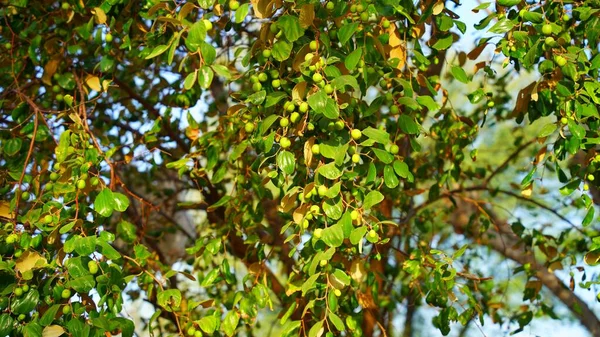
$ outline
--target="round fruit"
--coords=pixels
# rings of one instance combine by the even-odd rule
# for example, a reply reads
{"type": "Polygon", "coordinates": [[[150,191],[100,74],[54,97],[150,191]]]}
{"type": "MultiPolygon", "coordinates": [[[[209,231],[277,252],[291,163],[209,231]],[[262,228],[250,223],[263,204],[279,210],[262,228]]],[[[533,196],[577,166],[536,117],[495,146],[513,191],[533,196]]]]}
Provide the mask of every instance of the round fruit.
{"type": "Polygon", "coordinates": [[[287,127],[289,124],[289,119],[285,117],[279,120],[281,121],[279,123],[281,127],[287,127]]]}
{"type": "Polygon", "coordinates": [[[314,124],[310,122],[307,125],[307,130],[309,131],[313,131],[315,128],[314,124]]]}
{"type": "Polygon", "coordinates": [[[491,108],[495,106],[495,102],[493,101],[488,101],[487,103],[487,107],[491,108]]]}
{"type": "Polygon", "coordinates": [[[65,289],[61,292],[61,296],[63,299],[67,299],[71,297],[72,295],[72,293],[70,289],[65,289]]]}
{"type": "Polygon", "coordinates": [[[542,27],[542,33],[545,35],[551,35],[552,33],[552,25],[548,24],[544,24],[542,27]]]}
{"type": "Polygon", "coordinates": [[[328,190],[327,186],[324,185],[320,185],[317,191],[319,196],[323,197],[324,196],[327,194],[328,190]]]}
{"type": "Polygon", "coordinates": [[[567,64],[567,60],[563,57],[559,55],[555,56],[554,60],[558,66],[562,67],[566,65],[567,64]]]}
{"type": "Polygon", "coordinates": [[[306,102],[302,102],[299,107],[299,111],[303,113],[307,112],[309,107],[308,103],[306,102]]]}
{"type": "Polygon", "coordinates": [[[329,94],[333,93],[334,89],[332,85],[331,84],[327,84],[324,86],[324,90],[326,94],[329,94]]]}
{"type": "Polygon", "coordinates": [[[203,335],[201,331],[199,330],[197,330],[194,335],[194,337],[202,337],[203,335]]]}
{"type": "MultiPolygon", "coordinates": [[[[312,205],[310,208],[310,212],[316,214],[320,212],[320,207],[317,205],[312,205]]],[[[314,190],[313,191],[314,193],[314,190]]]]}
{"type": "Polygon", "coordinates": [[[60,177],[58,173],[54,172],[50,173],[50,179],[51,181],[55,181],[59,179],[59,177],[60,177]]]}
{"type": "Polygon", "coordinates": [[[360,18],[362,22],[367,22],[369,19],[369,14],[367,12],[363,12],[360,14],[360,18]]]}
{"type": "Polygon", "coordinates": [[[335,6],[335,4],[333,2],[329,1],[328,3],[327,1],[326,8],[328,10],[333,10],[335,6]]]}
{"type": "Polygon", "coordinates": [[[360,155],[355,153],[356,154],[353,154],[351,159],[353,163],[359,163],[361,158],[360,159],[360,155]]]}
{"type": "Polygon", "coordinates": [[[19,314],[18,316],[18,320],[21,321],[25,320],[26,316],[25,314],[19,314]]]}
{"type": "Polygon", "coordinates": [[[89,272],[93,275],[96,274],[99,270],[98,264],[94,261],[89,261],[87,265],[88,267],[89,272]]]}
{"type": "Polygon", "coordinates": [[[15,288],[13,292],[15,295],[15,296],[19,297],[23,295],[23,289],[19,287],[18,287],[16,288],[15,288]]]}
{"type": "Polygon", "coordinates": [[[394,144],[390,147],[390,153],[395,155],[396,154],[399,152],[399,149],[398,145],[394,144]]]}
{"type": "Polygon", "coordinates": [[[239,2],[235,0],[231,0],[230,2],[229,0],[229,6],[231,10],[236,10],[240,7],[240,3],[239,2]]]}
{"type": "Polygon", "coordinates": [[[97,186],[99,183],[99,178],[97,177],[92,177],[90,180],[92,186],[97,186]]]}
{"type": "Polygon", "coordinates": [[[311,148],[312,153],[315,154],[319,154],[320,152],[320,146],[318,144],[314,144],[311,148]]]}
{"type": "Polygon", "coordinates": [[[307,53],[304,58],[305,60],[305,62],[311,61],[313,59],[314,55],[313,53],[307,53]]]}
{"type": "Polygon", "coordinates": [[[273,88],[279,88],[281,85],[281,80],[277,79],[276,79],[272,81],[271,84],[273,88]]]}
{"type": "Polygon", "coordinates": [[[360,13],[363,12],[365,11],[363,10],[365,10],[363,5],[362,4],[358,4],[356,7],[356,11],[360,13]]]}
{"type": "Polygon", "coordinates": [[[323,80],[323,76],[321,74],[317,73],[316,73],[314,74],[313,74],[312,78],[314,82],[319,82],[323,80]]]}
{"type": "Polygon", "coordinates": [[[317,41],[314,41],[314,40],[310,42],[309,46],[310,50],[315,51],[317,50],[318,46],[318,45],[317,41]]]}
{"type": "Polygon", "coordinates": [[[382,27],[386,29],[390,27],[391,25],[390,21],[389,21],[386,19],[384,19],[382,23],[382,27]]]}
{"type": "Polygon", "coordinates": [[[351,136],[354,140],[358,140],[362,137],[362,133],[361,131],[357,129],[353,129],[351,132],[351,136]]]}
{"type": "Polygon", "coordinates": [[[328,261],[326,260],[320,260],[319,264],[321,267],[325,267],[328,263],[328,261]]]}
{"type": "Polygon", "coordinates": [[[71,313],[71,307],[69,305],[65,305],[64,307],[63,305],[62,311],[64,315],[67,315],[71,313]]]}
{"type": "Polygon", "coordinates": [[[563,125],[566,125],[568,123],[568,119],[566,117],[562,117],[561,120],[560,120],[563,125]]]}
{"type": "Polygon", "coordinates": [[[251,83],[255,83],[259,82],[258,76],[256,75],[251,75],[250,78],[251,83]]]}
{"type": "Polygon", "coordinates": [[[344,122],[341,120],[339,120],[334,123],[334,129],[340,131],[338,130],[342,130],[344,127],[344,122]]]}
{"type": "Polygon", "coordinates": [[[23,250],[20,250],[20,249],[16,251],[15,250],[14,257],[18,259],[19,258],[22,256],[23,252],[23,250]]]}
{"type": "Polygon", "coordinates": [[[77,189],[84,189],[86,186],[86,181],[82,179],[81,179],[77,181],[77,189]]]}
{"type": "Polygon", "coordinates": [[[370,238],[376,238],[377,236],[377,234],[375,230],[371,229],[368,234],[370,238]]]}
{"type": "Polygon", "coordinates": [[[105,40],[108,44],[109,43],[113,41],[113,35],[111,33],[107,33],[105,36],[105,40]]]}
{"type": "Polygon", "coordinates": [[[68,10],[70,8],[70,4],[66,2],[64,2],[61,4],[61,8],[64,10],[68,10]]]}
{"type": "Polygon", "coordinates": [[[353,210],[350,214],[351,218],[353,221],[357,220],[359,216],[359,212],[355,210],[353,210]]]}
{"type": "Polygon", "coordinates": [[[191,327],[187,330],[188,337],[189,336],[194,336],[195,334],[196,330],[193,326],[191,327]]]}
{"type": "Polygon", "coordinates": [[[302,223],[302,227],[303,229],[307,229],[309,226],[310,225],[309,220],[308,218],[305,218],[302,223]]]}
{"type": "Polygon", "coordinates": [[[255,127],[253,123],[249,122],[247,122],[244,127],[245,131],[248,133],[249,133],[253,132],[255,127]]]}
{"type": "Polygon", "coordinates": [[[555,43],[556,42],[554,38],[551,36],[549,36],[545,38],[544,42],[546,46],[552,47],[555,43]]]}
{"type": "Polygon", "coordinates": [[[213,29],[213,25],[211,21],[206,19],[204,19],[203,22],[207,31],[209,31],[213,29]]]}
{"type": "Polygon", "coordinates": [[[336,297],[340,297],[342,295],[341,290],[337,289],[334,290],[334,294],[336,297]]]}
{"type": "Polygon", "coordinates": [[[255,83],[252,86],[253,91],[257,92],[261,90],[262,88],[262,84],[259,82],[255,83]]]}
{"type": "Polygon", "coordinates": [[[291,102],[290,101],[286,108],[287,111],[289,112],[293,112],[295,109],[295,105],[291,102]]]}
{"type": "Polygon", "coordinates": [[[322,237],[322,232],[324,231],[320,228],[316,228],[314,232],[314,236],[317,240],[318,239],[322,237]]]}
{"type": "Polygon", "coordinates": [[[60,86],[58,85],[53,85],[52,87],[52,91],[55,93],[59,93],[61,90],[60,86]]]}
{"type": "Polygon", "coordinates": [[[290,147],[291,145],[291,141],[286,137],[281,137],[280,142],[279,142],[281,147],[284,149],[286,149],[290,147]]]}
{"type": "Polygon", "coordinates": [[[22,199],[25,201],[29,200],[30,196],[30,193],[26,191],[22,193],[22,199]]]}
{"type": "Polygon", "coordinates": [[[44,216],[43,221],[46,224],[48,224],[52,222],[53,220],[52,216],[48,214],[44,216]]]}
{"type": "Polygon", "coordinates": [[[290,120],[292,123],[296,123],[300,118],[300,114],[297,112],[293,112],[290,116],[290,120]]]}
{"type": "Polygon", "coordinates": [[[262,72],[258,74],[258,79],[260,82],[264,82],[268,80],[268,75],[266,73],[262,73],[262,72]]]}
{"type": "Polygon", "coordinates": [[[390,113],[395,115],[399,113],[399,107],[396,105],[392,105],[390,108],[390,113]]]}
{"type": "Polygon", "coordinates": [[[24,293],[28,292],[30,288],[29,285],[25,284],[22,286],[21,287],[21,288],[24,293]]]}

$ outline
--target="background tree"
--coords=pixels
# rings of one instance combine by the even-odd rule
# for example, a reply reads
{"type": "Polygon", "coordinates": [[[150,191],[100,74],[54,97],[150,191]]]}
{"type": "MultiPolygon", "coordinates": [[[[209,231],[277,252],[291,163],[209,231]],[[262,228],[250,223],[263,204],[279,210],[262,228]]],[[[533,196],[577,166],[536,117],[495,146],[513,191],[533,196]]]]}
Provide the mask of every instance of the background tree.
{"type": "Polygon", "coordinates": [[[4,221],[0,234],[0,336],[104,336],[114,334],[186,335],[417,336],[416,330],[467,333],[469,326],[495,322],[515,333],[523,330],[535,318],[566,319],[556,312],[564,308],[594,336],[600,335],[600,323],[589,303],[575,293],[597,284],[581,260],[595,266],[600,259],[600,243],[595,225],[595,203],[600,203],[598,191],[599,70],[600,3],[596,0],[574,2],[501,0],[478,5],[473,11],[487,13],[478,24],[456,13],[461,2],[385,0],[355,1],[201,0],[192,2],[115,0],[78,2],[3,0],[0,10],[0,126],[0,216],[4,221]],[[136,326],[123,312],[123,303],[140,298],[152,305],[152,314],[136,326]],[[472,50],[457,52],[470,25],[484,33],[472,50]],[[420,314],[428,320],[425,325],[414,324],[420,314]],[[496,266],[511,269],[508,278],[496,266]]]}

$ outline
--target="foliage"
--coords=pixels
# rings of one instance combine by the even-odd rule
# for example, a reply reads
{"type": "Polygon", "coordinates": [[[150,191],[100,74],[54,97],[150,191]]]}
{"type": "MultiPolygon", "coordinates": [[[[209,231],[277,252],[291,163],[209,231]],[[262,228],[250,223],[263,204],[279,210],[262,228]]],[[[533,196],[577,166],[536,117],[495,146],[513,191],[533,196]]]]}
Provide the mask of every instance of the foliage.
{"type": "Polygon", "coordinates": [[[504,0],[482,3],[472,11],[488,14],[473,27],[485,33],[471,52],[456,54],[471,23],[454,12],[460,1],[359,0],[355,1],[205,0],[178,2],[105,0],[53,2],[49,1],[4,0],[0,13],[0,216],[5,220],[0,231],[1,275],[0,336],[97,336],[138,331],[188,336],[252,334],[265,310],[276,310],[281,336],[370,336],[378,331],[385,336],[399,305],[436,308],[432,325],[444,335],[458,324],[484,324],[485,316],[520,331],[536,316],[556,317],[553,304],[541,289],[545,285],[593,335],[600,335],[600,322],[586,304],[573,293],[575,287],[590,288],[597,280],[574,282],[582,255],[591,266],[600,262],[600,243],[594,228],[600,156],[596,154],[600,127],[599,50],[600,16],[598,0],[529,2],[504,0]],[[480,246],[488,247],[503,259],[515,261],[514,273],[524,276],[523,300],[515,307],[502,304],[502,291],[477,261],[480,246]],[[496,214],[495,201],[509,198],[531,206],[530,220],[542,211],[570,225],[550,232],[496,214]],[[500,155],[511,151],[496,167],[477,160],[477,139],[498,123],[513,123],[500,155]],[[156,309],[143,327],[122,316],[123,302],[142,297],[156,309]],[[512,99],[509,85],[524,70],[536,78],[512,99]],[[585,209],[581,224],[564,217],[562,210],[585,209]],[[570,270],[570,291],[552,272],[561,269],[570,270]],[[455,92],[467,97],[473,108],[452,105],[455,92]],[[544,125],[533,134],[517,131],[540,119],[544,125]],[[172,255],[178,235],[185,237],[185,251],[172,255]],[[537,187],[543,180],[561,182],[549,192],[537,187]],[[182,211],[195,222],[191,232],[182,226],[182,211]],[[529,159],[525,173],[511,166],[529,159]],[[546,205],[558,195],[560,209],[546,205]],[[498,54],[493,58],[484,52],[489,45],[498,54]]]}

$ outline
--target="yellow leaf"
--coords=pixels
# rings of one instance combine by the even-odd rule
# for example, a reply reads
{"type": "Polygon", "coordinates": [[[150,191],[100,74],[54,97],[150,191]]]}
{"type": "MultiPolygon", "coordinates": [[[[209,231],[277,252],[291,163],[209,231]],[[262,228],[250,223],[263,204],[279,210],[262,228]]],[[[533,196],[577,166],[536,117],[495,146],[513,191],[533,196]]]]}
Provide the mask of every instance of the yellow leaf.
{"type": "Polygon", "coordinates": [[[102,83],[102,87],[105,92],[106,90],[107,92],[108,88],[112,82],[111,80],[103,80],[102,83]]]}
{"type": "Polygon", "coordinates": [[[438,15],[443,11],[445,6],[443,1],[439,1],[434,4],[432,12],[433,15],[438,15]]]}
{"type": "Polygon", "coordinates": [[[273,1],[271,0],[251,0],[251,3],[254,10],[254,16],[260,19],[271,17],[273,13],[273,1]]]}
{"type": "Polygon", "coordinates": [[[5,201],[0,201],[0,217],[6,218],[8,219],[12,219],[12,214],[10,211],[10,206],[9,202],[5,201]]]}
{"type": "Polygon", "coordinates": [[[93,12],[95,15],[95,19],[97,24],[102,24],[106,23],[107,18],[105,12],[99,7],[95,7],[93,11],[93,12]]]}
{"type": "Polygon", "coordinates": [[[91,89],[95,91],[100,92],[102,91],[102,89],[99,78],[96,76],[91,76],[91,75],[86,78],[86,83],[91,89]]]}
{"type": "Polygon", "coordinates": [[[22,274],[23,274],[33,269],[43,267],[47,264],[47,260],[35,251],[25,251],[19,258],[16,262],[15,269],[22,274]]]}
{"type": "Polygon", "coordinates": [[[397,67],[399,69],[403,69],[406,61],[406,53],[404,47],[400,46],[398,46],[390,50],[390,59],[394,58],[398,58],[399,60],[397,67]]]}
{"type": "Polygon", "coordinates": [[[56,59],[51,59],[44,67],[44,73],[42,77],[42,82],[47,85],[49,86],[52,84],[51,81],[52,77],[56,72],[57,71],[60,60],[56,59]]]}
{"type": "Polygon", "coordinates": [[[358,283],[360,283],[364,281],[367,275],[364,265],[364,261],[360,260],[354,260],[352,264],[350,270],[350,277],[358,283]]]}
{"type": "Polygon", "coordinates": [[[523,197],[530,198],[532,194],[533,188],[533,183],[530,183],[525,189],[521,190],[521,194],[523,197]]]}
{"type": "Polygon", "coordinates": [[[306,28],[312,25],[315,15],[314,9],[314,5],[312,4],[306,4],[301,7],[300,12],[299,20],[300,24],[303,28],[306,28]]]}
{"type": "Polygon", "coordinates": [[[65,332],[64,328],[58,325],[51,325],[46,327],[45,327],[43,331],[42,332],[42,337],[56,337],[60,336],[65,333],[65,332]]]}

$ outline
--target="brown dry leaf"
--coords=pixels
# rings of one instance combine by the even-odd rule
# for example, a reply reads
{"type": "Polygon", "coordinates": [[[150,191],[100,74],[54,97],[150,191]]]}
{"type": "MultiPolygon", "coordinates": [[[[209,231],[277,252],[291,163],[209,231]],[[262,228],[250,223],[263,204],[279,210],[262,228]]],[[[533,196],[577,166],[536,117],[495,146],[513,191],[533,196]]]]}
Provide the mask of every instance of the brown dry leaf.
{"type": "Polygon", "coordinates": [[[466,63],[467,57],[466,53],[461,51],[458,55],[459,65],[462,67],[466,63]]]}
{"type": "Polygon", "coordinates": [[[0,217],[6,218],[8,219],[12,219],[12,214],[10,211],[10,206],[9,202],[5,201],[0,201],[0,217]]]}
{"type": "Polygon", "coordinates": [[[541,163],[545,157],[547,151],[547,147],[542,147],[537,153],[534,160],[534,164],[537,165],[541,163]]]}
{"type": "Polygon", "coordinates": [[[305,142],[304,147],[304,156],[305,162],[307,167],[311,167],[313,155],[312,151],[312,147],[314,143],[315,137],[311,137],[305,142]]]}
{"type": "Polygon", "coordinates": [[[303,101],[306,96],[307,92],[307,83],[304,81],[296,84],[292,91],[292,97],[293,101],[303,101]]]}
{"type": "Polygon", "coordinates": [[[304,218],[309,206],[308,204],[304,204],[294,210],[293,215],[293,217],[294,223],[298,224],[302,224],[301,223],[304,218]]]}
{"type": "Polygon", "coordinates": [[[537,295],[541,289],[542,284],[541,281],[537,280],[531,280],[527,282],[525,288],[532,289],[537,295]]]}
{"type": "Polygon", "coordinates": [[[474,60],[477,59],[488,44],[486,43],[482,43],[467,54],[467,56],[470,60],[474,60]]]}
{"type": "Polygon", "coordinates": [[[56,59],[51,59],[44,67],[44,73],[42,77],[42,82],[47,85],[49,86],[52,84],[51,81],[52,77],[56,72],[60,63],[60,60],[55,58],[56,59]]]}
{"type": "Polygon", "coordinates": [[[254,14],[257,18],[262,19],[267,18],[272,16],[273,12],[273,7],[274,1],[270,0],[251,0],[251,3],[254,10],[254,14]]]}
{"type": "MultiPolygon", "coordinates": [[[[312,51],[310,51],[310,49],[309,45],[305,45],[297,52],[293,60],[292,68],[296,71],[300,71],[301,70],[301,66],[305,61],[305,55],[312,51]]],[[[318,62],[319,57],[313,57],[313,61],[314,63],[318,62]]]]}
{"type": "Polygon", "coordinates": [[[42,332],[42,337],[56,337],[60,336],[65,333],[65,332],[64,328],[58,325],[52,325],[45,327],[42,332]]]}
{"type": "Polygon", "coordinates": [[[284,213],[288,213],[296,203],[295,201],[297,197],[298,193],[293,193],[291,194],[286,194],[282,199],[280,204],[279,211],[284,213]]]}
{"type": "Polygon", "coordinates": [[[511,114],[513,117],[521,114],[522,113],[527,111],[528,105],[532,97],[532,92],[534,88],[537,84],[537,82],[532,82],[531,84],[524,88],[520,90],[517,96],[517,100],[514,108],[511,114]]]}
{"type": "Polygon", "coordinates": [[[186,18],[189,13],[196,7],[192,2],[186,2],[181,8],[177,16],[178,21],[179,20],[182,20],[186,18]]]}
{"type": "Polygon", "coordinates": [[[315,16],[314,5],[312,4],[306,4],[301,7],[300,12],[299,21],[302,28],[307,28],[312,25],[315,16]]]}
{"type": "Polygon", "coordinates": [[[25,251],[19,258],[16,262],[15,269],[22,274],[33,269],[43,267],[47,264],[47,260],[35,251],[25,251]]]}
{"type": "Polygon", "coordinates": [[[481,62],[479,62],[475,64],[474,69],[474,73],[475,73],[484,68],[485,67],[487,62],[483,61],[481,62]]]}
{"type": "Polygon", "coordinates": [[[87,85],[93,90],[97,92],[101,92],[102,91],[102,87],[100,83],[100,79],[96,76],[90,75],[85,79],[87,85]]]}

